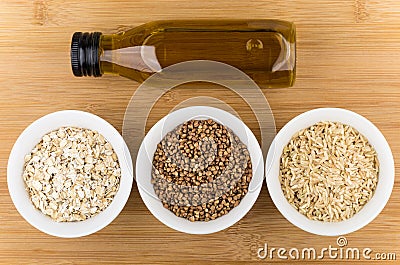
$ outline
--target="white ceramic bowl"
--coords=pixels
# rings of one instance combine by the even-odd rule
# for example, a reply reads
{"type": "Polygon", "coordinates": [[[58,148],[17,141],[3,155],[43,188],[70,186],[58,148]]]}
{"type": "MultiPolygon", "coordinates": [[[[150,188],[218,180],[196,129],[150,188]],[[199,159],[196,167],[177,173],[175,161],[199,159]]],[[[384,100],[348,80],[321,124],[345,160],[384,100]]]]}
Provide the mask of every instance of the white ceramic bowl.
{"type": "Polygon", "coordinates": [[[160,221],[171,228],[183,232],[193,234],[204,234],[213,233],[229,227],[244,217],[254,204],[262,187],[264,167],[262,152],[256,138],[248,127],[239,119],[233,115],[225,111],[216,108],[204,106],[195,106],[181,109],[173,112],[166,116],[155,124],[147,134],[142,143],[139,150],[136,163],[136,179],[140,194],[145,204],[152,214],[160,221]],[[232,209],[229,213],[214,220],[206,222],[191,222],[183,218],[178,217],[169,210],[163,207],[162,203],[157,197],[150,181],[151,179],[152,162],[154,153],[158,143],[162,140],[165,135],[179,125],[191,119],[207,119],[210,118],[231,129],[248,148],[251,158],[253,170],[253,176],[249,186],[249,191],[244,197],[238,206],[232,209]]]}
{"type": "Polygon", "coordinates": [[[39,230],[48,234],[55,236],[68,238],[85,236],[98,231],[106,226],[114,220],[122,210],[129,197],[133,180],[133,176],[132,163],[128,149],[122,137],[113,126],[103,119],[95,115],[85,112],[73,110],[66,110],[49,114],[37,120],[27,127],[18,138],[14,145],[9,157],[7,172],[7,178],[9,193],[16,208],[26,221],[39,230]],[[35,208],[30,200],[22,177],[24,161],[24,156],[30,152],[46,133],[65,126],[81,127],[97,131],[105,137],[113,147],[118,157],[121,169],[121,177],[119,189],[112,202],[105,210],[91,218],[78,222],[56,222],[35,208]]]}
{"type": "Polygon", "coordinates": [[[274,203],[283,216],[294,225],[308,232],[320,235],[335,236],[350,233],[363,227],[373,220],[382,210],[386,204],[390,196],[394,183],[394,162],[391,150],[387,142],[381,132],[368,120],[360,115],[348,110],[336,108],[321,108],[306,112],[296,117],[290,121],[279,131],[270,147],[266,161],[266,181],[270,195],[274,203]],[[304,216],[291,206],[284,196],[279,181],[279,172],[280,158],[283,148],[290,140],[295,133],[312,125],[320,121],[329,121],[340,122],[352,126],[367,138],[369,142],[376,150],[380,164],[377,188],[371,200],[356,214],[352,217],[344,221],[338,222],[324,222],[311,220],[304,216]]]}

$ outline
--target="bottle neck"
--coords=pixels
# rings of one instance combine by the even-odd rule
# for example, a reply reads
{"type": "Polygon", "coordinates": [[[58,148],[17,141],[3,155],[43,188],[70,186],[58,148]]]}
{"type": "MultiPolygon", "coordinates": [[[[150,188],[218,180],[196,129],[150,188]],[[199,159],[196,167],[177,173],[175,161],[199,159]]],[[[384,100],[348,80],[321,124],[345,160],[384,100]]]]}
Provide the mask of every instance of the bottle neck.
{"type": "Polygon", "coordinates": [[[71,45],[71,62],[72,70],[74,75],[79,77],[84,76],[88,76],[101,77],[102,73],[100,66],[100,62],[99,58],[100,54],[100,45],[102,37],[102,33],[98,32],[89,33],[89,32],[81,33],[83,32],[75,32],[73,35],[71,45]]]}

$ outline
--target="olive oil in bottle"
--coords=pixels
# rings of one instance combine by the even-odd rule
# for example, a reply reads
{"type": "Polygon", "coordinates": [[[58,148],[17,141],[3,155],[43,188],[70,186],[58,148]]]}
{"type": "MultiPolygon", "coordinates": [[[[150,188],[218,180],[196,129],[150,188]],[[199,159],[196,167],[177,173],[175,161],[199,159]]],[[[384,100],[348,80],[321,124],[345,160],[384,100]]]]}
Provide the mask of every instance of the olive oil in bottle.
{"type": "Polygon", "coordinates": [[[97,32],[89,33],[75,32],[72,38],[71,49],[71,59],[72,69],[75,76],[91,76],[98,77],[104,74],[114,74],[126,77],[141,83],[153,73],[162,71],[165,67],[181,62],[193,60],[210,60],[225,63],[240,69],[252,78],[260,87],[288,87],[293,85],[295,78],[295,68],[296,64],[295,51],[296,34],[294,23],[278,20],[172,20],[151,22],[126,31],[108,35],[97,32]]]}

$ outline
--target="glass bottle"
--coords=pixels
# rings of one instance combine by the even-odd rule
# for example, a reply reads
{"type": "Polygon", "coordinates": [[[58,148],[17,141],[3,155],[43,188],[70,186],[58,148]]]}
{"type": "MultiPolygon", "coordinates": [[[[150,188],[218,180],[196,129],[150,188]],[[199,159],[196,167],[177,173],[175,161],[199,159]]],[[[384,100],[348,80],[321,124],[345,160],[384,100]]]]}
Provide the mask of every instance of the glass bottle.
{"type": "Polygon", "coordinates": [[[150,22],[123,32],[108,35],[97,32],[89,33],[75,32],[72,38],[71,49],[71,59],[72,69],[75,76],[91,76],[98,77],[104,74],[113,74],[123,76],[139,82],[143,81],[155,72],[160,72],[164,68],[177,63],[192,60],[211,60],[225,63],[238,68],[247,74],[261,87],[288,87],[294,85],[296,63],[295,48],[296,34],[294,24],[286,21],[276,20],[168,20],[150,22]]]}

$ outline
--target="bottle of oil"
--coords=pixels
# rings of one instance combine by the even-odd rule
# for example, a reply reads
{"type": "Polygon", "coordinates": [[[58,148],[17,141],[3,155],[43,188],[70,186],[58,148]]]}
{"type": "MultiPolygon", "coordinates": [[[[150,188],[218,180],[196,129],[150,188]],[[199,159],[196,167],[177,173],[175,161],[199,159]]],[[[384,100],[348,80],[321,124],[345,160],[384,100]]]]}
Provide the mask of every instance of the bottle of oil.
{"type": "Polygon", "coordinates": [[[243,71],[262,87],[288,87],[293,85],[295,78],[295,44],[296,36],[294,23],[278,20],[171,20],[151,22],[126,31],[108,35],[97,32],[89,33],[75,32],[72,38],[71,49],[71,61],[74,76],[91,76],[98,77],[104,74],[117,74],[141,82],[154,73],[176,63],[192,60],[210,60],[225,63],[235,67],[243,71]]]}

